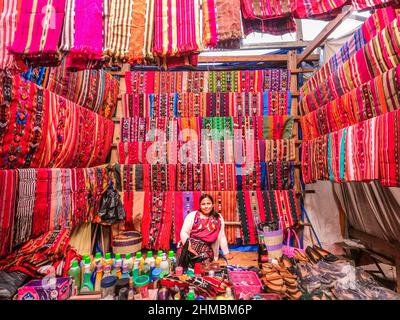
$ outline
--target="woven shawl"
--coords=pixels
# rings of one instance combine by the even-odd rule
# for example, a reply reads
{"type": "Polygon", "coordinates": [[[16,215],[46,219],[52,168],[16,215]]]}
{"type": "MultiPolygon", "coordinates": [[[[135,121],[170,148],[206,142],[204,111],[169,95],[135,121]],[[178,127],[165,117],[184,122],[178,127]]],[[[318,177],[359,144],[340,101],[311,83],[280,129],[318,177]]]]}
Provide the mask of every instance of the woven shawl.
{"type": "Polygon", "coordinates": [[[103,30],[103,0],[66,0],[65,16],[63,32],[62,34],[60,50],[68,53],[66,65],[68,69],[77,70],[81,70],[92,67],[101,66],[103,43],[103,34],[99,32],[92,32],[95,30],[103,30]]]}
{"type": "Polygon", "coordinates": [[[21,12],[13,44],[10,49],[11,52],[26,60],[29,64],[45,66],[51,66],[58,65],[62,57],[59,50],[58,46],[61,35],[63,25],[65,10],[65,6],[66,0],[55,1],[51,0],[28,0],[21,3],[21,12]]]}
{"type": "Polygon", "coordinates": [[[199,0],[176,0],[172,1],[154,0],[154,44],[153,51],[154,55],[161,57],[179,57],[192,54],[201,50],[200,29],[200,5],[199,0]]]}
{"type": "Polygon", "coordinates": [[[123,62],[127,61],[129,57],[129,53],[131,37],[132,14],[134,1],[132,0],[115,0],[109,1],[108,14],[109,12],[107,31],[107,37],[106,48],[104,54],[113,60],[119,60],[123,62]]]}
{"type": "Polygon", "coordinates": [[[18,71],[25,68],[21,62],[16,59],[13,55],[8,52],[8,47],[11,46],[14,40],[16,30],[20,15],[22,0],[5,0],[0,3],[0,70],[18,71]]]}
{"type": "Polygon", "coordinates": [[[240,5],[240,0],[202,0],[203,26],[203,45],[212,48],[231,48],[229,49],[239,48],[241,38],[242,40],[243,35],[241,27],[241,17],[240,12],[238,9],[240,5]]]}
{"type": "Polygon", "coordinates": [[[294,17],[299,19],[310,18],[325,20],[329,20],[333,19],[340,13],[342,8],[347,2],[347,0],[296,0],[292,2],[292,10],[294,17]]]}
{"type": "Polygon", "coordinates": [[[17,200],[18,176],[18,170],[0,170],[0,238],[0,257],[4,256],[11,252],[13,240],[14,220],[14,216],[16,208],[17,200]]]}
{"type": "Polygon", "coordinates": [[[255,32],[261,33],[265,33],[278,36],[283,35],[287,33],[293,33],[297,31],[297,26],[294,17],[286,17],[284,18],[275,19],[267,20],[251,20],[243,18],[242,20],[244,33],[245,36],[255,32]]]}

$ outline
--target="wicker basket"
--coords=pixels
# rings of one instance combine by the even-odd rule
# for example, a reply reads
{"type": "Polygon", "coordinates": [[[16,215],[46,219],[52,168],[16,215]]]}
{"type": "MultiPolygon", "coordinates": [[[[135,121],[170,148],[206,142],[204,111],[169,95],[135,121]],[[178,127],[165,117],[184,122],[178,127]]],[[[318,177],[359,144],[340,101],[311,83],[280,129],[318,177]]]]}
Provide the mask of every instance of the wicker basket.
{"type": "Polygon", "coordinates": [[[118,234],[118,235],[113,238],[113,253],[127,254],[129,253],[134,254],[139,251],[141,250],[142,244],[142,235],[140,232],[134,231],[125,231],[118,234]]]}

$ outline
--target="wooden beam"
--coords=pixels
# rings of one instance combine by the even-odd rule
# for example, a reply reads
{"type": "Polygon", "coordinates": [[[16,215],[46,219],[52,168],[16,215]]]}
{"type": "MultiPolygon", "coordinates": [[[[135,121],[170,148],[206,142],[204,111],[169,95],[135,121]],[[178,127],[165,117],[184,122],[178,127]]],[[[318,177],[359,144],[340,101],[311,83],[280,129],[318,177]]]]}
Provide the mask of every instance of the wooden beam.
{"type": "MultiPolygon", "coordinates": [[[[296,40],[298,41],[273,42],[269,43],[262,43],[247,45],[242,45],[238,51],[248,50],[252,50],[273,49],[294,48],[308,47],[307,46],[312,42],[310,41],[296,40]]],[[[235,50],[229,50],[232,51],[237,51],[235,50]]]]}
{"type": "MultiPolygon", "coordinates": [[[[273,54],[271,55],[259,55],[237,56],[199,56],[198,63],[220,63],[241,62],[288,62],[288,54],[273,54]]],[[[305,60],[312,61],[319,61],[319,55],[310,55],[305,60]]]]}
{"type": "Polygon", "coordinates": [[[351,6],[345,6],[342,11],[335,19],[330,22],[326,26],[317,37],[313,40],[311,44],[305,48],[304,52],[297,56],[297,64],[299,64],[303,61],[318,47],[326,40],[329,36],[342,22],[352,11],[353,10],[351,6]]]}
{"type": "Polygon", "coordinates": [[[386,257],[394,261],[400,260],[400,243],[396,241],[394,242],[389,242],[350,227],[349,230],[349,237],[361,240],[365,247],[386,257]]]}
{"type": "Polygon", "coordinates": [[[303,34],[302,23],[301,19],[295,19],[295,22],[297,27],[296,36],[296,40],[300,42],[303,42],[303,34]]]}

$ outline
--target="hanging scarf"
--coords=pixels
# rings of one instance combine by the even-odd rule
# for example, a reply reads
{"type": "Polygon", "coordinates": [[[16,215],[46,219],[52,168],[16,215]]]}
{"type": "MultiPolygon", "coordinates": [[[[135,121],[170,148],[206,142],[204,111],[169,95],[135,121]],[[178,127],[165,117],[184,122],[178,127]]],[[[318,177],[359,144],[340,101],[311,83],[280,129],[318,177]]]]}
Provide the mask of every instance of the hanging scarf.
{"type": "Polygon", "coordinates": [[[153,51],[154,55],[164,58],[169,57],[181,57],[190,55],[201,50],[200,29],[200,5],[199,0],[177,0],[174,6],[170,3],[165,2],[161,0],[154,0],[154,44],[153,51]]]}
{"type": "Polygon", "coordinates": [[[271,34],[277,36],[283,35],[287,33],[293,33],[297,31],[297,26],[294,17],[286,17],[282,18],[267,20],[262,20],[254,19],[256,20],[242,18],[244,36],[247,36],[254,32],[271,34]]]}
{"type": "Polygon", "coordinates": [[[18,180],[19,178],[17,170],[0,170],[0,215],[0,257],[4,256],[11,252],[13,240],[14,220],[14,216],[16,208],[17,200],[17,196],[18,180]]]}
{"type": "Polygon", "coordinates": [[[130,32],[131,35],[129,51],[129,64],[141,64],[145,61],[149,61],[153,60],[152,49],[153,44],[154,20],[154,1],[152,0],[148,1],[144,0],[133,1],[132,20],[130,32]]]}
{"type": "Polygon", "coordinates": [[[260,131],[256,136],[257,136],[259,140],[274,139],[290,139],[292,136],[294,120],[291,116],[267,116],[263,117],[257,117],[258,122],[262,121],[262,136],[260,131]]]}
{"type": "MultiPolygon", "coordinates": [[[[157,143],[148,141],[149,142],[145,142],[140,141],[138,142],[125,142],[127,143],[120,142],[118,145],[118,152],[119,158],[118,163],[125,164],[150,164],[158,161],[157,159],[163,160],[158,152],[159,150],[157,143]]],[[[167,150],[168,156],[168,163],[171,158],[172,159],[177,159],[177,150],[172,148],[167,150]]],[[[172,145],[169,142],[168,145],[172,145]]],[[[171,164],[173,161],[171,160],[171,164]]]]}
{"type": "Polygon", "coordinates": [[[21,3],[21,12],[13,44],[9,51],[25,60],[31,65],[54,66],[58,65],[62,57],[59,51],[58,44],[62,32],[65,10],[65,6],[66,0],[55,1],[51,0],[28,0],[21,3]]]}
{"type": "Polygon", "coordinates": [[[209,141],[204,141],[204,139],[199,147],[201,154],[201,163],[234,163],[235,159],[234,158],[234,145],[237,146],[237,143],[232,140],[227,140],[217,141],[213,140],[209,141]]]}
{"type": "Polygon", "coordinates": [[[134,0],[116,0],[114,1],[110,1],[109,6],[109,13],[107,31],[107,39],[106,48],[104,54],[114,61],[114,60],[118,60],[125,62],[128,60],[131,37],[132,13],[134,0]]]}
{"type": "Polygon", "coordinates": [[[176,185],[175,190],[180,191],[201,191],[202,189],[201,179],[202,175],[202,168],[201,164],[194,164],[190,163],[186,164],[178,163],[176,166],[176,185]]]}
{"type": "Polygon", "coordinates": [[[71,0],[66,0],[65,17],[60,50],[68,53],[66,65],[68,69],[77,70],[81,70],[92,67],[101,66],[103,43],[103,35],[99,32],[93,32],[93,30],[103,30],[103,0],[85,0],[81,1],[71,0]]]}
{"type": "Polygon", "coordinates": [[[370,9],[375,7],[391,5],[389,4],[396,1],[390,0],[352,0],[352,6],[353,6],[355,10],[359,11],[367,9],[370,9]]]}
{"type": "Polygon", "coordinates": [[[203,45],[212,48],[219,48],[234,49],[240,47],[240,41],[243,36],[241,26],[241,17],[239,8],[240,6],[240,0],[202,0],[203,24],[203,45]]]}
{"type": "Polygon", "coordinates": [[[243,168],[236,165],[236,177],[237,189],[238,191],[251,190],[266,190],[266,165],[263,161],[262,163],[255,163],[249,168],[243,168]]]}
{"type": "Polygon", "coordinates": [[[331,20],[335,18],[340,12],[341,14],[342,7],[346,4],[347,0],[296,0],[292,2],[292,11],[295,17],[299,19],[310,18],[318,19],[323,20],[331,20]]]}
{"type": "Polygon", "coordinates": [[[8,48],[13,42],[21,11],[22,0],[11,0],[9,1],[2,1],[0,4],[0,64],[0,70],[9,70],[14,72],[22,70],[26,68],[21,61],[17,61],[19,60],[9,52],[8,48]]]}
{"type": "Polygon", "coordinates": [[[143,235],[142,247],[155,250],[165,250],[169,249],[172,226],[172,213],[174,194],[173,192],[166,192],[162,193],[154,192],[146,192],[144,201],[145,205],[143,214],[142,225],[142,237],[143,235]]]}
{"type": "Polygon", "coordinates": [[[380,180],[383,186],[400,186],[400,162],[399,158],[400,134],[400,117],[399,110],[397,110],[386,114],[378,118],[377,121],[378,141],[377,146],[379,154],[378,162],[379,164],[380,180]]]}
{"type": "Polygon", "coordinates": [[[237,190],[236,181],[236,172],[234,164],[202,164],[202,190],[209,191],[230,191],[237,190]]]}
{"type": "Polygon", "coordinates": [[[291,161],[295,160],[295,152],[296,148],[294,139],[289,140],[265,140],[265,162],[274,161],[291,161]]]}

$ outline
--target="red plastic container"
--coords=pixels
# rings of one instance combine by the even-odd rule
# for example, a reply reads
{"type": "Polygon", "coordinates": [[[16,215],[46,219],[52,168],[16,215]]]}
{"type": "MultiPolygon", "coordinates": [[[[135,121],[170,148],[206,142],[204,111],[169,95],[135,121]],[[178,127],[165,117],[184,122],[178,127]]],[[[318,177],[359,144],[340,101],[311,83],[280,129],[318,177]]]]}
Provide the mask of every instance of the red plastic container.
{"type": "Polygon", "coordinates": [[[232,271],[228,273],[229,279],[233,284],[235,294],[235,298],[238,299],[242,296],[249,299],[256,294],[259,294],[262,290],[263,285],[255,272],[251,271],[232,271]]]}

